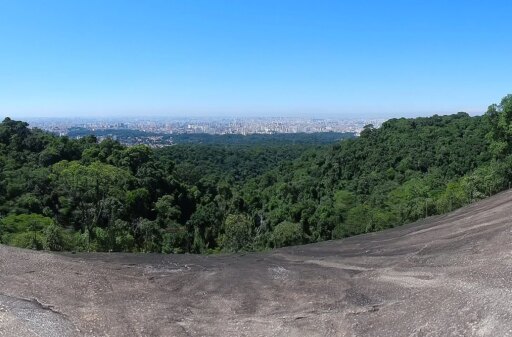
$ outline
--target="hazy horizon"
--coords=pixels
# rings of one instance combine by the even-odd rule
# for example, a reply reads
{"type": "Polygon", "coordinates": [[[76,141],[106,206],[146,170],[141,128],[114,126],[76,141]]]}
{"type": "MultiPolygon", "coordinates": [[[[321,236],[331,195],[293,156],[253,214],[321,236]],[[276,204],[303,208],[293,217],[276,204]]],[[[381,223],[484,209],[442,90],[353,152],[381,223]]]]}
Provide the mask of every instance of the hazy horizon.
{"type": "Polygon", "coordinates": [[[452,114],[461,111],[479,115],[511,90],[508,79],[512,73],[508,58],[512,53],[507,15],[512,7],[510,2],[444,1],[367,1],[354,3],[341,1],[271,1],[241,2],[224,0],[208,1],[74,1],[53,0],[43,2],[22,0],[0,3],[0,32],[3,36],[0,58],[0,116],[18,119],[45,117],[226,117],[386,118],[452,114]]]}
{"type": "MultiPolygon", "coordinates": [[[[370,114],[305,114],[228,114],[203,114],[199,113],[195,114],[171,114],[167,115],[159,114],[122,114],[124,113],[114,114],[93,115],[89,114],[69,114],[43,115],[3,114],[0,118],[10,118],[14,120],[32,121],[37,120],[79,120],[106,121],[110,120],[119,121],[144,120],[159,120],[163,121],[168,120],[205,120],[238,119],[242,120],[259,119],[312,119],[335,120],[387,120],[395,118],[405,118],[428,117],[436,115],[442,116],[456,114],[460,111],[436,112],[411,113],[401,112],[387,115],[370,114]]],[[[462,111],[467,113],[472,116],[481,115],[485,112],[474,112],[462,111]]]]}

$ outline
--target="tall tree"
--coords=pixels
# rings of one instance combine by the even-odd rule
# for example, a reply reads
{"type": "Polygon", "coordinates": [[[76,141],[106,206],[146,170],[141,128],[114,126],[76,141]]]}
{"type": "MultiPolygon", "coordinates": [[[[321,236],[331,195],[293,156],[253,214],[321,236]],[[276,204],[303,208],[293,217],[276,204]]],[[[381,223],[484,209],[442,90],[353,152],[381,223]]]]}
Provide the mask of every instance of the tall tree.
{"type": "Polygon", "coordinates": [[[502,98],[500,104],[493,104],[489,106],[487,111],[486,116],[490,123],[491,129],[487,136],[491,141],[491,151],[495,157],[502,158],[512,153],[512,93],[502,98]]]}

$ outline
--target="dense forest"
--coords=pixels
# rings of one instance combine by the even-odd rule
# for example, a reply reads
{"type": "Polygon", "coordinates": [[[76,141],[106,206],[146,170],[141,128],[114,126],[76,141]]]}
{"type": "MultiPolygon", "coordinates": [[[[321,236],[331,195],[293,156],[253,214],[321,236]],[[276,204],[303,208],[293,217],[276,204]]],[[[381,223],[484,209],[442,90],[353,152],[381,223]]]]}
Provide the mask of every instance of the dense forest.
{"type": "Polygon", "coordinates": [[[354,137],[354,133],[350,132],[325,132],[303,133],[284,133],[262,134],[250,134],[246,135],[238,134],[218,134],[196,133],[189,133],[171,134],[129,129],[91,129],[80,127],[73,127],[68,130],[67,135],[72,138],[77,138],[92,135],[103,138],[108,137],[116,139],[123,143],[130,143],[136,139],[144,139],[150,137],[161,137],[163,141],[169,141],[174,144],[193,144],[240,145],[275,145],[276,143],[283,144],[302,144],[306,145],[317,144],[329,144],[340,140],[354,137]]]}
{"type": "Polygon", "coordinates": [[[512,95],[508,95],[498,104],[491,105],[484,116],[471,117],[465,113],[424,118],[388,120],[379,129],[368,125],[359,137],[327,144],[315,142],[283,143],[262,140],[251,143],[182,144],[154,150],[144,146],[126,147],[110,138],[99,142],[95,136],[72,139],[29,128],[26,123],[6,118],[0,125],[0,243],[29,248],[53,250],[149,252],[176,253],[209,253],[225,251],[258,250],[339,238],[388,228],[452,210],[510,187],[512,176],[512,95]]]}

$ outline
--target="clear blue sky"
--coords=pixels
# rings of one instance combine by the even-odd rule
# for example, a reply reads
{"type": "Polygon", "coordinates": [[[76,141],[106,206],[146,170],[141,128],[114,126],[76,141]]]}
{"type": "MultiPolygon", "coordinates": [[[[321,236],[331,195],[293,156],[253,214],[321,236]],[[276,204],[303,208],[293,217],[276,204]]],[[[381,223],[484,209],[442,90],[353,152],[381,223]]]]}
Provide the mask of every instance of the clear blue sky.
{"type": "Polygon", "coordinates": [[[0,0],[0,116],[44,116],[171,115],[310,116],[333,115],[350,117],[407,116],[454,112],[462,110],[474,113],[483,112],[489,104],[512,92],[512,46],[511,1],[413,1],[401,1],[197,0],[84,0],[48,1],[0,0]]]}

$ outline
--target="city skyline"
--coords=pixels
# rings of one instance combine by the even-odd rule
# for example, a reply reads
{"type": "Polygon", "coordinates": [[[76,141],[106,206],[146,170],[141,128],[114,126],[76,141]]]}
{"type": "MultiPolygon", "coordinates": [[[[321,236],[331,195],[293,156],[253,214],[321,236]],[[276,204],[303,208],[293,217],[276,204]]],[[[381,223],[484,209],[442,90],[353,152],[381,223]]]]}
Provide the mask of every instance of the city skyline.
{"type": "Polygon", "coordinates": [[[286,134],[291,135],[296,134],[330,134],[327,141],[349,137],[358,136],[367,124],[379,128],[385,119],[336,119],[314,118],[269,118],[211,118],[207,119],[187,118],[174,119],[170,118],[163,119],[153,118],[105,118],[101,119],[93,118],[35,118],[27,120],[29,127],[42,129],[59,136],[66,136],[77,139],[94,134],[99,143],[108,138],[113,139],[127,146],[144,145],[155,148],[163,147],[182,142],[174,138],[183,135],[195,135],[199,136],[194,141],[200,143],[204,140],[205,135],[216,136],[236,135],[241,136],[268,135],[286,134]]]}
{"type": "Polygon", "coordinates": [[[62,135],[66,135],[69,130],[75,128],[84,128],[92,131],[105,130],[137,130],[141,131],[166,134],[193,133],[222,134],[305,133],[328,132],[351,132],[357,134],[368,124],[378,127],[387,119],[342,119],[320,118],[280,117],[259,117],[217,118],[211,117],[206,119],[200,118],[111,118],[49,118],[31,118],[26,120],[30,127],[36,127],[62,135]]]}

